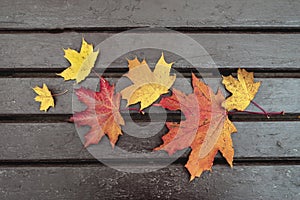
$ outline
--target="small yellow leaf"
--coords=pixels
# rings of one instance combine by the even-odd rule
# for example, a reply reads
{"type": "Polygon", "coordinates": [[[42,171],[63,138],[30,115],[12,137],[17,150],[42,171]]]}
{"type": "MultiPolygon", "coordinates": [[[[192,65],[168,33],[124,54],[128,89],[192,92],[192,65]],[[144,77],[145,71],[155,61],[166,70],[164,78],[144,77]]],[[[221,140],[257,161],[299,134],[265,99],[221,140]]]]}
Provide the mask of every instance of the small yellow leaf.
{"type": "Polygon", "coordinates": [[[170,76],[170,70],[173,63],[167,63],[164,58],[163,53],[161,57],[155,67],[153,73],[144,59],[141,63],[137,58],[128,61],[129,72],[123,76],[128,77],[134,84],[122,90],[121,93],[122,97],[127,100],[127,106],[140,102],[141,104],[140,111],[149,106],[159,98],[163,94],[168,93],[169,89],[175,81],[176,75],[170,76]]]}
{"type": "Polygon", "coordinates": [[[223,80],[222,82],[225,86],[227,90],[231,92],[233,94],[228,98],[227,98],[223,105],[228,111],[231,110],[236,109],[242,111],[246,109],[257,93],[261,83],[259,82],[254,82],[254,77],[252,72],[248,72],[244,69],[238,69],[238,74],[237,72],[238,79],[233,78],[231,75],[227,77],[223,76],[223,80]]]}
{"type": "Polygon", "coordinates": [[[74,50],[69,48],[65,50],[64,49],[65,54],[65,58],[71,63],[71,66],[64,70],[62,73],[58,74],[58,75],[63,77],[65,81],[66,80],[73,80],[75,79],[77,83],[78,83],[85,79],[90,73],[92,68],[93,68],[99,53],[99,50],[95,52],[93,52],[93,46],[92,44],[88,44],[83,37],[82,42],[82,44],[80,52],[78,52],[74,50]]]}
{"type": "Polygon", "coordinates": [[[42,112],[44,109],[45,113],[49,107],[54,107],[54,101],[53,97],[51,93],[46,85],[47,84],[43,84],[43,88],[41,88],[37,86],[34,88],[32,89],[39,95],[35,97],[35,101],[40,102],[41,102],[40,109],[42,112]]]}

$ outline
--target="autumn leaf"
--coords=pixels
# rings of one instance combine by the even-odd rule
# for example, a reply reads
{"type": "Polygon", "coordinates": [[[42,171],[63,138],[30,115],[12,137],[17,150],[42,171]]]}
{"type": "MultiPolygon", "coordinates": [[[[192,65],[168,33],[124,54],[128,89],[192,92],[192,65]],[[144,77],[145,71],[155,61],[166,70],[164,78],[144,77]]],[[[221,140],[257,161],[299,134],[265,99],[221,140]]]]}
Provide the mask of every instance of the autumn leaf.
{"type": "Polygon", "coordinates": [[[83,38],[82,40],[82,44],[80,52],[78,52],[74,50],[69,48],[65,50],[64,49],[65,54],[65,58],[71,63],[71,66],[64,70],[62,73],[58,74],[58,75],[63,77],[65,81],[66,80],[73,80],[75,79],[77,83],[81,82],[82,81],[90,74],[91,70],[94,66],[96,60],[99,53],[99,50],[95,52],[93,52],[93,45],[87,43],[83,38]]]}
{"type": "Polygon", "coordinates": [[[182,120],[180,123],[170,122],[165,123],[169,130],[167,134],[163,136],[163,144],[154,150],[166,150],[170,155],[177,151],[190,147],[192,148],[188,161],[185,166],[188,170],[191,176],[191,180],[201,175],[203,171],[210,170],[213,164],[214,158],[218,151],[220,151],[231,167],[232,165],[234,151],[230,134],[236,132],[236,128],[228,118],[226,111],[221,105],[225,99],[220,90],[215,95],[210,87],[197,79],[193,73],[192,76],[192,84],[194,89],[194,93],[187,95],[175,89],[172,90],[172,96],[163,98],[159,103],[161,106],[170,110],[180,110],[185,116],[186,120],[182,120]]]}
{"type": "Polygon", "coordinates": [[[86,125],[91,127],[89,131],[85,136],[85,148],[92,144],[98,144],[102,137],[106,134],[108,137],[112,146],[114,146],[118,139],[119,135],[122,135],[121,129],[120,125],[125,125],[124,121],[119,111],[120,103],[120,97],[121,97],[119,93],[114,94],[114,86],[110,85],[108,81],[103,78],[100,78],[100,92],[96,92],[82,87],[76,90],[76,95],[80,101],[87,105],[87,109],[81,112],[76,112],[70,120],[73,121],[79,126],[84,126],[86,125]]]}
{"type": "Polygon", "coordinates": [[[259,88],[261,83],[259,82],[254,82],[254,78],[253,73],[249,72],[248,72],[244,69],[238,69],[237,75],[238,79],[233,78],[231,75],[227,77],[223,76],[223,80],[222,82],[225,86],[227,90],[231,92],[233,94],[228,98],[227,98],[224,104],[224,106],[228,111],[231,110],[235,109],[241,111],[245,110],[253,99],[258,91],[259,88]]]}
{"type": "Polygon", "coordinates": [[[35,101],[40,102],[41,102],[40,109],[42,112],[44,109],[45,113],[47,111],[49,107],[54,107],[54,101],[53,97],[46,84],[43,84],[43,87],[41,88],[37,86],[32,89],[39,95],[35,97],[35,101]]]}
{"type": "Polygon", "coordinates": [[[163,53],[161,57],[158,61],[153,72],[151,70],[145,60],[141,62],[136,58],[132,60],[128,60],[129,72],[123,76],[128,77],[134,84],[130,86],[121,91],[122,97],[127,100],[127,106],[140,102],[141,104],[140,111],[149,106],[159,98],[163,94],[168,93],[169,89],[175,81],[176,77],[175,75],[170,76],[170,70],[173,63],[167,63],[164,58],[163,53]]]}

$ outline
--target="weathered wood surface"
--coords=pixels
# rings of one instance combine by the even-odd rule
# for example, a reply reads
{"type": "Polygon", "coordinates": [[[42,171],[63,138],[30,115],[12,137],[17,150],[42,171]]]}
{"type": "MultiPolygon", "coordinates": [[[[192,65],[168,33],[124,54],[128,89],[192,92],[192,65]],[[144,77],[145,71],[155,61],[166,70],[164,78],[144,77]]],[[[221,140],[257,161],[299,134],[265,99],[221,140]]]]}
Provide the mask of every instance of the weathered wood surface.
{"type": "MultiPolygon", "coordinates": [[[[218,67],[234,68],[238,67],[287,69],[288,68],[299,69],[300,63],[299,53],[300,34],[229,34],[223,33],[217,34],[208,33],[204,34],[186,34],[204,47],[218,67]]],[[[0,43],[1,47],[0,56],[0,68],[12,69],[17,68],[21,68],[25,69],[32,68],[46,69],[64,68],[69,65],[63,56],[64,55],[63,48],[72,48],[79,49],[82,37],[85,37],[87,41],[94,44],[95,46],[114,34],[104,33],[77,33],[70,32],[66,33],[52,34],[47,33],[13,34],[0,34],[0,43]]],[[[153,67],[160,55],[161,51],[155,51],[139,50],[136,55],[141,59],[145,57],[153,67]]],[[[175,62],[175,67],[191,67],[188,63],[184,62],[182,58],[174,56],[174,54],[166,54],[167,60],[175,62]]],[[[126,58],[128,55],[124,55],[114,63],[115,66],[126,68],[126,58]]],[[[198,67],[206,67],[206,60],[202,59],[203,63],[198,63],[198,67]]],[[[180,41],[176,41],[179,46],[183,46],[180,41]]],[[[110,49],[103,49],[103,53],[110,49]]],[[[102,53],[99,58],[101,60],[102,53]]]]}
{"type": "MultiPolygon", "coordinates": [[[[83,146],[78,134],[83,134],[75,129],[75,125],[71,123],[1,123],[0,134],[2,138],[0,141],[0,161],[12,161],[17,160],[21,161],[32,160],[47,160],[82,159],[93,159],[93,157],[83,146]]],[[[300,122],[234,122],[239,132],[232,135],[235,151],[235,160],[246,158],[249,160],[252,158],[264,160],[269,158],[276,159],[290,159],[288,158],[300,159],[300,150],[299,143],[300,137],[299,133],[300,127],[300,122]]],[[[117,146],[129,152],[138,152],[142,153],[149,152],[154,148],[158,146],[162,143],[161,136],[167,132],[166,128],[156,132],[151,132],[148,137],[141,138],[139,134],[135,134],[137,129],[131,123],[127,123],[123,136],[120,136],[117,146]]],[[[105,159],[111,158],[111,149],[109,146],[102,158],[105,159]]],[[[120,155],[120,160],[127,158],[135,158],[130,156],[120,155]]],[[[82,132],[85,133],[89,128],[85,127],[82,132]]],[[[144,158],[145,155],[141,154],[139,158],[144,158]]],[[[143,130],[150,129],[146,125],[143,130]]],[[[163,123],[157,123],[157,126],[161,126],[163,123]]],[[[102,142],[108,142],[107,140],[102,142]]]]}
{"type": "MultiPolygon", "coordinates": [[[[2,78],[0,81],[0,96],[1,100],[0,109],[0,114],[40,114],[44,112],[39,111],[39,103],[33,101],[36,95],[31,88],[37,85],[41,86],[43,82],[46,83],[51,91],[55,94],[69,89],[69,93],[55,98],[57,99],[55,108],[50,108],[47,113],[54,114],[71,114],[73,110],[72,110],[73,81],[65,82],[64,83],[63,78],[2,78]]],[[[299,89],[300,83],[300,79],[294,78],[276,78],[272,79],[268,78],[257,78],[256,81],[262,81],[261,87],[254,100],[256,101],[268,111],[284,111],[287,113],[300,113],[299,101],[300,93],[299,89]]],[[[189,84],[190,78],[188,78],[184,84],[183,78],[177,78],[174,84],[174,88],[182,89],[187,93],[192,91],[191,85],[189,84]]],[[[98,83],[99,78],[90,78],[83,83],[89,88],[95,90],[98,83]]],[[[77,111],[81,111],[84,107],[73,107],[77,111]]],[[[252,106],[251,105],[248,110],[257,109],[252,106]]],[[[125,107],[127,101],[122,100],[125,107]]],[[[124,88],[126,85],[120,84],[124,88]]],[[[75,96],[74,100],[78,99],[75,96]]],[[[73,105],[78,105],[76,102],[73,105]]],[[[113,79],[115,82],[117,79],[113,79]]]]}
{"type": "Polygon", "coordinates": [[[153,1],[142,0],[108,1],[95,1],[91,0],[85,1],[78,0],[70,1],[59,1],[55,0],[47,1],[38,1],[40,0],[29,1],[23,0],[15,1],[3,0],[0,5],[0,25],[1,29],[53,29],[74,28],[78,29],[83,28],[110,28],[114,29],[118,27],[137,27],[146,26],[203,28],[204,27],[222,28],[223,27],[253,27],[266,28],[279,27],[284,28],[297,27],[298,29],[300,20],[299,13],[300,3],[296,0],[284,1],[286,0],[268,0],[262,1],[256,0],[252,1],[242,0],[243,1],[232,0],[224,2],[220,0],[208,1],[200,0],[174,1],[168,0],[161,1],[157,0],[153,1]]]}
{"type": "MultiPolygon", "coordinates": [[[[135,199],[300,199],[299,137],[300,121],[290,121],[289,115],[297,116],[300,112],[299,104],[300,68],[299,47],[300,39],[300,2],[295,0],[269,0],[261,1],[231,0],[224,2],[220,0],[154,1],[141,0],[109,1],[78,0],[56,1],[22,0],[14,1],[2,0],[0,4],[0,127],[0,199],[135,199]],[[256,80],[263,82],[255,100],[269,111],[279,111],[283,110],[290,114],[278,119],[283,121],[266,122],[256,116],[242,121],[234,120],[239,133],[232,134],[235,150],[235,165],[232,170],[218,154],[212,174],[207,172],[193,182],[189,182],[189,175],[184,166],[188,151],[168,167],[149,173],[132,174],[118,171],[97,162],[87,149],[84,149],[77,131],[88,131],[88,126],[77,130],[73,123],[61,122],[72,113],[72,101],[73,81],[65,82],[54,74],[68,67],[69,63],[63,57],[63,48],[79,49],[82,36],[95,45],[123,30],[144,26],[157,27],[167,27],[182,31],[205,48],[218,67],[231,72],[237,67],[250,68],[255,71],[256,80]],[[30,89],[45,82],[55,94],[68,89],[69,93],[56,97],[56,107],[51,109],[46,113],[39,111],[39,104],[33,100],[36,94],[30,89]],[[41,120],[44,115],[46,120],[41,120]]],[[[140,138],[132,122],[128,122],[123,135],[116,145],[130,152],[145,153],[162,143],[161,136],[167,132],[165,127],[155,132],[148,132],[140,138]]],[[[126,71],[126,57],[132,58],[135,54],[140,58],[146,58],[152,67],[162,52],[146,49],[123,55],[109,66],[111,70],[104,75],[115,82],[120,75],[126,71]]],[[[192,66],[183,58],[169,52],[164,52],[168,62],[175,61],[174,67],[181,70],[186,74],[195,69],[206,68],[207,60],[192,66]]],[[[178,78],[173,86],[191,92],[190,82],[183,83],[183,78],[178,78]]],[[[125,160],[134,161],[137,157],[125,156],[116,159],[115,164],[124,167],[121,162],[125,160]]],[[[151,161],[136,164],[142,169],[152,171],[151,161]]],[[[104,139],[101,143],[107,142],[109,148],[104,153],[103,159],[111,159],[109,142],[104,139]]],[[[83,85],[95,85],[99,81],[95,78],[89,78],[83,85]]],[[[82,110],[85,106],[76,104],[76,110],[82,110]]],[[[164,121],[154,121],[153,124],[163,125],[164,121]]],[[[99,57],[107,55],[104,48],[99,57]]],[[[179,46],[184,46],[182,42],[176,41],[179,46]]],[[[145,126],[149,122],[138,122],[145,126]]],[[[250,106],[249,110],[256,109],[250,106]]],[[[235,119],[243,119],[239,116],[235,119]]]]}
{"type": "Polygon", "coordinates": [[[202,177],[189,183],[187,172],[182,165],[173,165],[155,172],[135,174],[119,172],[115,170],[102,166],[97,166],[65,167],[22,167],[16,168],[0,167],[0,195],[2,199],[18,199],[22,198],[35,199],[135,199],[208,199],[257,199],[300,199],[299,189],[300,181],[300,166],[236,166],[232,169],[225,166],[215,166],[212,173],[205,173],[202,177]]]}

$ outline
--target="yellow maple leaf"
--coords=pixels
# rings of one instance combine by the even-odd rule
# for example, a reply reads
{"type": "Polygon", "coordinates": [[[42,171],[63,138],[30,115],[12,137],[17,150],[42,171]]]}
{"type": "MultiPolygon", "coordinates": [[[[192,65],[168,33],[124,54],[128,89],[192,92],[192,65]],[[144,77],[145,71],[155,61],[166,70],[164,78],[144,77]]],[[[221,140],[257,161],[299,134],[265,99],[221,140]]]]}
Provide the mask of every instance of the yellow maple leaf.
{"type": "Polygon", "coordinates": [[[223,105],[228,111],[234,109],[242,111],[246,109],[257,93],[261,83],[259,82],[254,82],[254,77],[252,72],[248,72],[244,69],[238,69],[238,71],[237,75],[238,79],[233,78],[231,75],[227,77],[223,76],[223,80],[222,82],[225,86],[227,90],[231,92],[233,94],[228,98],[227,98],[223,105]]]}
{"type": "Polygon", "coordinates": [[[122,97],[127,100],[127,106],[140,102],[141,106],[140,111],[149,106],[159,98],[163,94],[168,93],[169,88],[170,88],[176,79],[176,75],[170,76],[170,70],[173,63],[168,63],[165,61],[163,53],[158,61],[153,72],[151,70],[145,60],[141,62],[136,58],[132,60],[128,60],[129,72],[123,76],[128,77],[134,84],[122,90],[121,93],[122,97]]]}
{"type": "Polygon", "coordinates": [[[42,112],[44,109],[45,113],[49,107],[54,107],[54,101],[53,97],[46,84],[43,84],[43,87],[41,88],[37,86],[32,89],[39,95],[35,97],[35,101],[40,102],[41,102],[40,109],[42,112]]]}
{"type": "Polygon", "coordinates": [[[80,52],[78,52],[74,50],[69,48],[65,50],[64,48],[65,55],[64,56],[71,64],[71,66],[64,70],[62,73],[58,74],[58,75],[63,77],[65,81],[66,80],[73,80],[75,79],[77,83],[78,83],[85,79],[90,73],[92,68],[93,68],[99,53],[99,49],[95,52],[93,52],[93,45],[87,43],[82,37],[82,44],[80,52]]]}

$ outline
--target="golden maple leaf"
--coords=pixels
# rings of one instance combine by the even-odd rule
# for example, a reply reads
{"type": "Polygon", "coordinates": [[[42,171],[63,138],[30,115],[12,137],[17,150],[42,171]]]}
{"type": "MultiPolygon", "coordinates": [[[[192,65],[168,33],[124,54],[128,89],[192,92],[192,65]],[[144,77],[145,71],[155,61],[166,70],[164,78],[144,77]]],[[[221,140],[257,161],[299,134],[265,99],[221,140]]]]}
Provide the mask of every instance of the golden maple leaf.
{"type": "Polygon", "coordinates": [[[77,83],[81,82],[83,80],[90,74],[91,70],[94,66],[94,65],[99,53],[99,49],[95,52],[93,52],[93,45],[87,43],[82,37],[82,44],[80,52],[78,52],[74,50],[69,48],[65,50],[64,48],[65,56],[64,56],[71,64],[71,66],[64,70],[62,73],[58,74],[58,75],[63,77],[65,81],[66,80],[73,80],[75,79],[77,83]]]}
{"type": "Polygon", "coordinates": [[[122,90],[121,93],[122,97],[127,100],[127,106],[140,102],[141,106],[140,111],[149,106],[159,98],[163,94],[168,93],[169,88],[170,88],[176,79],[176,75],[170,76],[170,70],[173,63],[168,63],[165,61],[163,53],[158,61],[153,72],[151,70],[145,60],[141,62],[136,58],[132,60],[128,60],[129,72],[123,76],[128,77],[134,84],[122,90]]]}
{"type": "Polygon", "coordinates": [[[53,97],[46,84],[43,84],[43,87],[41,88],[37,86],[32,89],[39,95],[35,97],[35,101],[40,102],[41,102],[40,109],[42,112],[44,109],[45,113],[49,107],[54,107],[54,101],[53,97]]]}
{"type": "Polygon", "coordinates": [[[223,80],[222,82],[225,86],[227,90],[231,92],[233,94],[228,98],[227,98],[223,105],[228,111],[234,109],[242,111],[246,109],[257,93],[261,83],[259,82],[254,82],[254,77],[252,72],[248,72],[244,69],[238,69],[237,75],[238,79],[233,78],[231,75],[227,77],[223,76],[223,80]]]}

